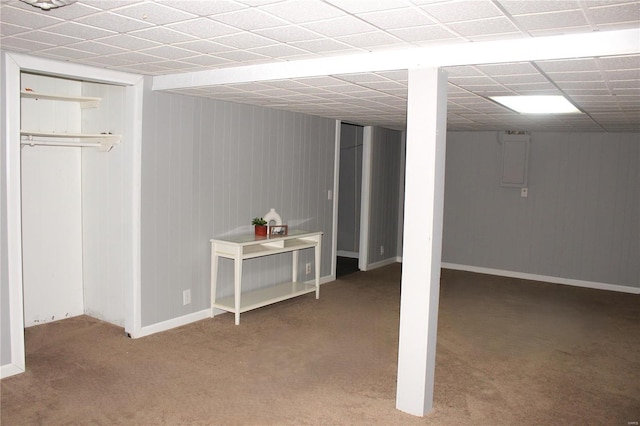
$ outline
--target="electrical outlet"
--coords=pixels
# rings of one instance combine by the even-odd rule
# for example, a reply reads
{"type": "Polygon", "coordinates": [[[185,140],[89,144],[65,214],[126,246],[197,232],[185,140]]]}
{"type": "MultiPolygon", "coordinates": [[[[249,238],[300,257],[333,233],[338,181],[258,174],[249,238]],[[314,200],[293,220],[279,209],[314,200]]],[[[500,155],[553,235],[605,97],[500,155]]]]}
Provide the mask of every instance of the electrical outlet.
{"type": "Polygon", "coordinates": [[[306,263],[306,273],[307,275],[311,273],[311,263],[306,263]]]}
{"type": "Polygon", "coordinates": [[[384,253],[384,246],[380,246],[380,255],[383,255],[384,253]]]}
{"type": "Polygon", "coordinates": [[[191,296],[190,289],[188,289],[183,291],[183,306],[191,303],[191,296]]]}

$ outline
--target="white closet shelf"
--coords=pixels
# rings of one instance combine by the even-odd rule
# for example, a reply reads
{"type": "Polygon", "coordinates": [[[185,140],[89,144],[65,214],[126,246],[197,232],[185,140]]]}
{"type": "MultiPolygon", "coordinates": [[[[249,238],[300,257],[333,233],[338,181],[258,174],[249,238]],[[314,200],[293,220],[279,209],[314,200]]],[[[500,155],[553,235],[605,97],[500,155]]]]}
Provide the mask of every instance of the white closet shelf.
{"type": "Polygon", "coordinates": [[[120,144],[121,139],[121,135],[107,134],[68,133],[61,133],[21,130],[21,144],[33,146],[35,145],[56,146],[79,147],[96,147],[101,151],[110,151],[114,145],[120,144]]]}
{"type": "Polygon", "coordinates": [[[21,98],[33,99],[52,100],[71,102],[75,102],[79,103],[81,108],[95,108],[99,106],[101,98],[95,97],[73,96],[67,96],[51,94],[32,92],[34,91],[21,91],[21,98]]]}

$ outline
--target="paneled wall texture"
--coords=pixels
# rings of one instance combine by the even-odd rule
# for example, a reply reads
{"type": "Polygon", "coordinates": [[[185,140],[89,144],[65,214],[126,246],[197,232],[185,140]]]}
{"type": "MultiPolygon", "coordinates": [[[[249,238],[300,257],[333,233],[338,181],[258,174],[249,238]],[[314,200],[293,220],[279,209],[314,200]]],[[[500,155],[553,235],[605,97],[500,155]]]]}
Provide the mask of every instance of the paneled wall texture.
{"type": "MultiPolygon", "coordinates": [[[[333,188],[335,137],[336,121],[301,114],[167,93],[153,92],[146,87],[144,102],[142,164],[142,215],[141,222],[142,326],[209,308],[210,239],[220,235],[242,232],[252,232],[251,218],[265,214],[274,207],[289,227],[324,231],[321,276],[327,276],[331,273],[332,201],[327,198],[327,191],[333,188]],[[191,289],[192,305],[182,306],[182,291],[191,289]]],[[[246,289],[259,288],[290,279],[291,253],[246,261],[242,277],[246,289]]],[[[232,261],[221,260],[218,296],[232,294],[232,261]]],[[[312,279],[313,275],[305,276],[304,264],[312,261],[312,251],[306,250],[300,254],[299,280],[312,279]]]]}
{"type": "Polygon", "coordinates": [[[443,262],[639,288],[640,281],[640,135],[625,133],[555,133],[535,132],[531,134],[528,197],[521,197],[519,188],[500,187],[501,151],[496,132],[452,132],[448,134],[447,147],[444,222],[443,262]]]}

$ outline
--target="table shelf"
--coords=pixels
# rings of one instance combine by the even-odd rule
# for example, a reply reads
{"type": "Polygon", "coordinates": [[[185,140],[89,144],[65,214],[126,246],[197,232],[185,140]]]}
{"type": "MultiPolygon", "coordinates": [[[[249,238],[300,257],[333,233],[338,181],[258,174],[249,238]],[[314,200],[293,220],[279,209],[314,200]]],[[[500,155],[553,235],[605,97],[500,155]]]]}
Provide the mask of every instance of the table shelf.
{"type": "MultiPolygon", "coordinates": [[[[242,295],[240,307],[240,313],[255,309],[305,294],[316,292],[316,288],[315,284],[302,283],[298,282],[288,282],[244,293],[242,295]]],[[[234,296],[227,297],[218,299],[212,306],[229,312],[235,313],[234,300],[234,296]]]]}

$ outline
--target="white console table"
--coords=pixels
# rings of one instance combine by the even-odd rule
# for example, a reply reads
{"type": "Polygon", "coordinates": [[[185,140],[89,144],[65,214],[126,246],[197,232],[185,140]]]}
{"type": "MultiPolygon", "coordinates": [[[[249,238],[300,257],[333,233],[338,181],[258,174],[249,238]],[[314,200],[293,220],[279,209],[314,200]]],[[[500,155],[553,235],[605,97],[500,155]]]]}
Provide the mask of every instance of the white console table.
{"type": "Polygon", "coordinates": [[[240,313],[315,291],[317,300],[319,296],[322,232],[311,232],[299,230],[290,230],[288,236],[274,237],[260,237],[250,234],[216,238],[211,240],[211,299],[212,317],[214,308],[234,313],[236,326],[240,321],[240,313]],[[259,257],[288,252],[292,252],[292,281],[248,292],[242,292],[242,265],[244,260],[259,257]],[[218,263],[220,257],[234,260],[234,295],[218,299],[216,294],[218,263]],[[298,268],[298,251],[306,248],[313,248],[315,252],[315,279],[313,284],[297,282],[298,268]]]}

